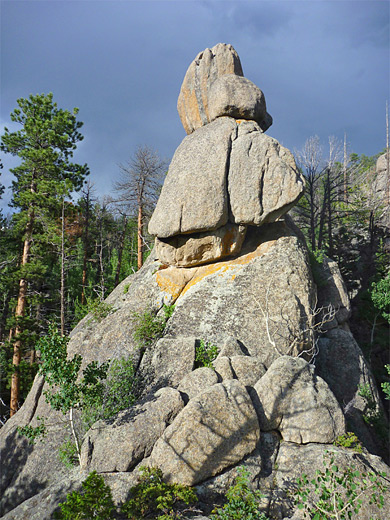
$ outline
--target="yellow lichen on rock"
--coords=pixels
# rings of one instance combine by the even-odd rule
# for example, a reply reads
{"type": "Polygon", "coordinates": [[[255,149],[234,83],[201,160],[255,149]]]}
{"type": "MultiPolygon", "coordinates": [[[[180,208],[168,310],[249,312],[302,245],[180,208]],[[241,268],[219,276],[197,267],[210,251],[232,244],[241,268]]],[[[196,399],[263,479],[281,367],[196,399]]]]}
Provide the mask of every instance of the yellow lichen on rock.
{"type": "MultiPolygon", "coordinates": [[[[212,263],[198,267],[186,268],[171,266],[162,270],[157,271],[156,276],[157,283],[162,291],[170,295],[175,302],[180,296],[184,294],[192,287],[208,276],[218,273],[222,275],[231,270],[236,269],[248,264],[254,259],[266,254],[277,240],[268,240],[263,242],[253,251],[231,260],[212,263]]],[[[229,281],[234,281],[237,273],[235,272],[229,281]]]]}

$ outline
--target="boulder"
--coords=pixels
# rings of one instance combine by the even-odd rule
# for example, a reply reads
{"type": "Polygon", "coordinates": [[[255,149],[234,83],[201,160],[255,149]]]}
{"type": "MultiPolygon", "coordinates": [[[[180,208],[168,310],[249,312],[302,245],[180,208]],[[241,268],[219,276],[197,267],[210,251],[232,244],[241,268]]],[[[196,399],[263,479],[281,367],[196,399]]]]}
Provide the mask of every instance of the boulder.
{"type": "Polygon", "coordinates": [[[186,375],[181,381],[177,389],[182,393],[184,393],[190,399],[194,398],[199,394],[204,392],[208,388],[218,383],[219,381],[217,373],[212,369],[208,367],[201,367],[196,369],[192,372],[186,375]]]}
{"type": "Polygon", "coordinates": [[[303,193],[304,187],[304,179],[297,169],[293,155],[274,139],[262,133],[258,125],[250,120],[239,123],[237,137],[233,140],[229,163],[228,184],[229,197],[231,212],[231,220],[237,224],[258,225],[276,220],[290,209],[296,203],[303,193]]]}
{"type": "Polygon", "coordinates": [[[326,381],[345,413],[349,429],[353,431],[370,451],[375,454],[388,454],[388,446],[383,448],[385,453],[380,451],[381,440],[375,438],[362,417],[367,411],[367,403],[360,394],[360,388],[367,386],[371,394],[375,408],[374,412],[381,412],[382,406],[375,381],[362,352],[351,333],[339,328],[327,331],[319,341],[319,351],[316,361],[316,371],[326,381]]]}
{"type": "Polygon", "coordinates": [[[227,74],[216,79],[212,84],[210,89],[208,98],[209,104],[209,116],[211,121],[222,116],[229,116],[238,119],[252,120],[257,122],[264,132],[272,122],[272,118],[265,120],[267,114],[266,107],[265,98],[262,91],[254,84],[246,78],[232,74],[227,74]]]}
{"type": "Polygon", "coordinates": [[[315,287],[312,280],[305,247],[284,221],[248,229],[246,240],[242,250],[236,259],[220,262],[202,267],[187,284],[176,301],[174,314],[171,319],[167,337],[191,336],[208,341],[220,347],[225,341],[225,336],[233,336],[239,343],[241,351],[256,357],[267,367],[280,356],[285,354],[296,355],[303,350],[311,347],[311,338],[304,332],[310,327],[312,313],[315,303],[315,287]]]}
{"type": "Polygon", "coordinates": [[[318,308],[324,309],[320,317],[327,319],[326,315],[333,307],[335,314],[332,320],[325,322],[321,328],[323,330],[328,330],[342,325],[347,321],[351,314],[351,307],[350,302],[345,284],[343,280],[337,263],[329,258],[324,257],[321,267],[315,266],[316,282],[317,282],[318,308]]]}
{"type": "Polygon", "coordinates": [[[184,139],[175,152],[171,163],[157,204],[149,224],[149,233],[160,238],[167,238],[178,234],[199,232],[213,230],[225,225],[228,219],[227,180],[226,175],[232,135],[237,126],[233,118],[223,117],[198,130],[184,139]]]}
{"type": "Polygon", "coordinates": [[[131,409],[120,413],[112,424],[100,421],[93,425],[84,438],[81,451],[82,461],[81,468],[90,472],[94,470],[100,473],[115,472],[128,472],[138,464],[145,457],[149,456],[156,441],[163,433],[167,425],[170,424],[184,406],[180,393],[172,388],[162,388],[153,395],[139,403],[131,409]]]}
{"type": "Polygon", "coordinates": [[[303,359],[284,356],[279,358],[271,365],[266,373],[254,386],[256,407],[258,414],[261,429],[267,431],[277,429],[281,434],[284,440],[301,444],[311,442],[332,443],[337,437],[345,432],[345,420],[341,409],[335,397],[325,382],[319,377],[315,375],[315,368],[303,359]]]}
{"type": "Polygon", "coordinates": [[[223,381],[236,378],[234,376],[234,375],[229,357],[218,355],[216,359],[213,362],[213,366],[216,372],[220,377],[223,381]]]}
{"type": "Polygon", "coordinates": [[[243,385],[237,381],[233,380],[224,383],[220,383],[213,386],[200,395],[193,398],[165,431],[163,435],[156,443],[147,464],[161,469],[168,482],[176,482],[187,485],[193,485],[219,473],[224,469],[237,463],[246,455],[254,450],[260,437],[260,433],[256,414],[249,396],[243,385]]]}
{"type": "Polygon", "coordinates": [[[152,349],[148,349],[142,359],[139,369],[139,375],[143,382],[144,386],[151,385],[155,388],[170,386],[176,387],[186,374],[191,373],[194,367],[196,338],[183,336],[176,338],[164,337],[158,340],[152,349]]]}
{"type": "Polygon", "coordinates": [[[207,48],[202,52],[199,53],[190,65],[186,73],[181,87],[177,105],[178,112],[185,131],[188,134],[210,122],[209,107],[209,92],[212,84],[219,77],[228,74],[243,76],[240,60],[237,53],[234,48],[230,45],[219,43],[211,49],[207,48]]]}
{"type": "Polygon", "coordinates": [[[267,369],[262,362],[260,358],[256,357],[248,356],[234,356],[230,359],[233,372],[235,376],[240,382],[246,386],[254,386],[257,381],[265,374],[267,369]]]}
{"type": "Polygon", "coordinates": [[[181,267],[190,267],[216,261],[222,258],[238,254],[240,250],[246,234],[246,227],[244,226],[228,223],[214,231],[210,231],[188,235],[177,235],[171,238],[163,239],[156,238],[156,253],[159,259],[163,264],[174,265],[181,267]]]}

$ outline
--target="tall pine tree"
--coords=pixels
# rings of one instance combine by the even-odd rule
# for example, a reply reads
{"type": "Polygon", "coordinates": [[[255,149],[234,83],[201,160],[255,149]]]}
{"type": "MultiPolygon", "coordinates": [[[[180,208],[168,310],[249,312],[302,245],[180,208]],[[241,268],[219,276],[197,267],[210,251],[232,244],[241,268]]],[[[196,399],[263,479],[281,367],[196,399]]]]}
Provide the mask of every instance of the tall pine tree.
{"type": "Polygon", "coordinates": [[[19,279],[14,325],[11,335],[13,346],[13,370],[11,382],[11,396],[10,407],[12,416],[17,410],[19,405],[20,379],[19,367],[27,336],[26,331],[27,324],[26,311],[28,303],[28,286],[35,278],[44,275],[45,266],[40,260],[44,246],[43,222],[60,214],[62,201],[65,196],[69,196],[72,191],[80,189],[88,170],[87,165],[83,166],[69,162],[78,143],[84,138],[79,131],[82,125],[76,118],[78,111],[75,107],[72,112],[58,108],[53,99],[53,94],[30,95],[28,99],[17,99],[18,107],[11,114],[11,120],[21,125],[19,130],[12,132],[5,128],[4,134],[1,138],[1,150],[19,157],[21,161],[20,165],[10,170],[16,178],[12,186],[13,195],[12,204],[19,211],[15,214],[16,224],[22,235],[22,250],[20,262],[19,279]]]}

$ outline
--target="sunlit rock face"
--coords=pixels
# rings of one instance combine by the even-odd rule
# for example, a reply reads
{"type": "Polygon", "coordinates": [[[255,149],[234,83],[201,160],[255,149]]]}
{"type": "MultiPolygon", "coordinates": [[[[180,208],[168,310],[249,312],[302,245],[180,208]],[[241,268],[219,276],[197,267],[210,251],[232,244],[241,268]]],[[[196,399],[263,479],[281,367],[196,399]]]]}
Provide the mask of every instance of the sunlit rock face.
{"type": "Polygon", "coordinates": [[[189,135],[184,139],[175,152],[156,207],[149,224],[149,233],[157,237],[156,252],[163,264],[189,268],[239,254],[243,244],[247,225],[259,226],[277,220],[295,204],[303,193],[304,181],[297,168],[292,154],[275,140],[263,134],[273,120],[267,112],[264,94],[257,86],[243,76],[239,57],[231,45],[219,44],[198,55],[188,69],[179,95],[178,108],[183,125],[189,135]]]}

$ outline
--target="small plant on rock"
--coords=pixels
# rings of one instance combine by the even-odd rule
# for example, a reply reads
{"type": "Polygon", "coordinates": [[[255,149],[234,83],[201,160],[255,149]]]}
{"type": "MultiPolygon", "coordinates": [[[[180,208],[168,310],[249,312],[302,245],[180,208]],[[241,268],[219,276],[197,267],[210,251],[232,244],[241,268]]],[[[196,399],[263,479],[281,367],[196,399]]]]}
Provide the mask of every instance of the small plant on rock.
{"type": "Polygon", "coordinates": [[[198,345],[196,346],[195,361],[195,368],[204,367],[214,368],[212,362],[215,360],[219,353],[218,348],[210,343],[203,340],[200,340],[198,345]]]}
{"type": "Polygon", "coordinates": [[[317,470],[315,478],[310,480],[305,473],[297,480],[297,487],[295,493],[295,503],[304,513],[304,517],[313,520],[350,520],[359,518],[358,514],[361,508],[363,495],[368,496],[370,504],[376,504],[380,510],[384,504],[383,494],[387,489],[385,482],[385,474],[366,473],[358,471],[353,467],[339,468],[335,461],[335,455],[326,451],[323,458],[324,471],[317,470]]]}
{"type": "MultiPolygon", "coordinates": [[[[108,361],[102,364],[91,362],[80,372],[82,359],[79,354],[70,359],[67,355],[67,348],[68,338],[61,336],[55,326],[51,325],[47,336],[41,338],[37,345],[41,358],[40,373],[44,375],[49,389],[44,391],[46,400],[54,410],[61,411],[66,418],[73,439],[60,449],[60,459],[69,466],[73,460],[81,461],[80,444],[79,439],[92,424],[100,419],[109,419],[122,410],[130,407],[134,404],[136,397],[133,390],[135,382],[135,370],[131,359],[108,361]],[[74,415],[75,410],[80,410],[83,424],[77,426],[74,415]]],[[[47,427],[43,418],[38,418],[38,426],[28,425],[18,429],[19,433],[24,434],[31,443],[46,435],[47,427]]]]}
{"type": "Polygon", "coordinates": [[[259,502],[262,497],[260,491],[253,491],[249,485],[249,471],[243,467],[240,467],[234,484],[226,493],[227,502],[224,506],[215,508],[210,516],[211,520],[267,520],[266,515],[259,510],[259,502]]]}
{"type": "Polygon", "coordinates": [[[134,313],[133,317],[136,325],[134,330],[133,337],[139,347],[143,350],[150,346],[162,336],[165,330],[167,322],[172,315],[174,310],[174,305],[169,306],[164,304],[163,307],[164,316],[156,316],[149,308],[142,313],[134,313]]]}
{"type": "Polygon", "coordinates": [[[351,432],[345,432],[347,433],[341,435],[336,438],[333,444],[336,446],[343,447],[354,450],[354,451],[358,453],[362,453],[362,446],[359,440],[355,434],[351,432]]]}
{"type": "Polygon", "coordinates": [[[182,518],[184,510],[188,504],[194,503],[198,500],[195,491],[190,487],[177,484],[168,484],[163,481],[161,470],[154,468],[142,467],[138,484],[130,489],[130,499],[121,506],[121,513],[131,520],[141,520],[145,518],[156,518],[159,520],[178,520],[182,518]]]}
{"type": "MultiPolygon", "coordinates": [[[[384,394],[385,394],[385,398],[386,400],[390,400],[390,382],[386,381],[387,382],[381,383],[381,387],[384,394]]],[[[390,376],[390,365],[385,365],[385,369],[386,369],[389,376],[390,376]]]]}
{"type": "Polygon", "coordinates": [[[82,482],[82,492],[75,491],[68,494],[65,502],[60,504],[60,511],[54,512],[54,518],[58,520],[107,520],[112,518],[112,513],[115,509],[113,501],[110,487],[105,484],[103,477],[99,475],[94,471],[88,476],[86,480],[82,482]]]}

